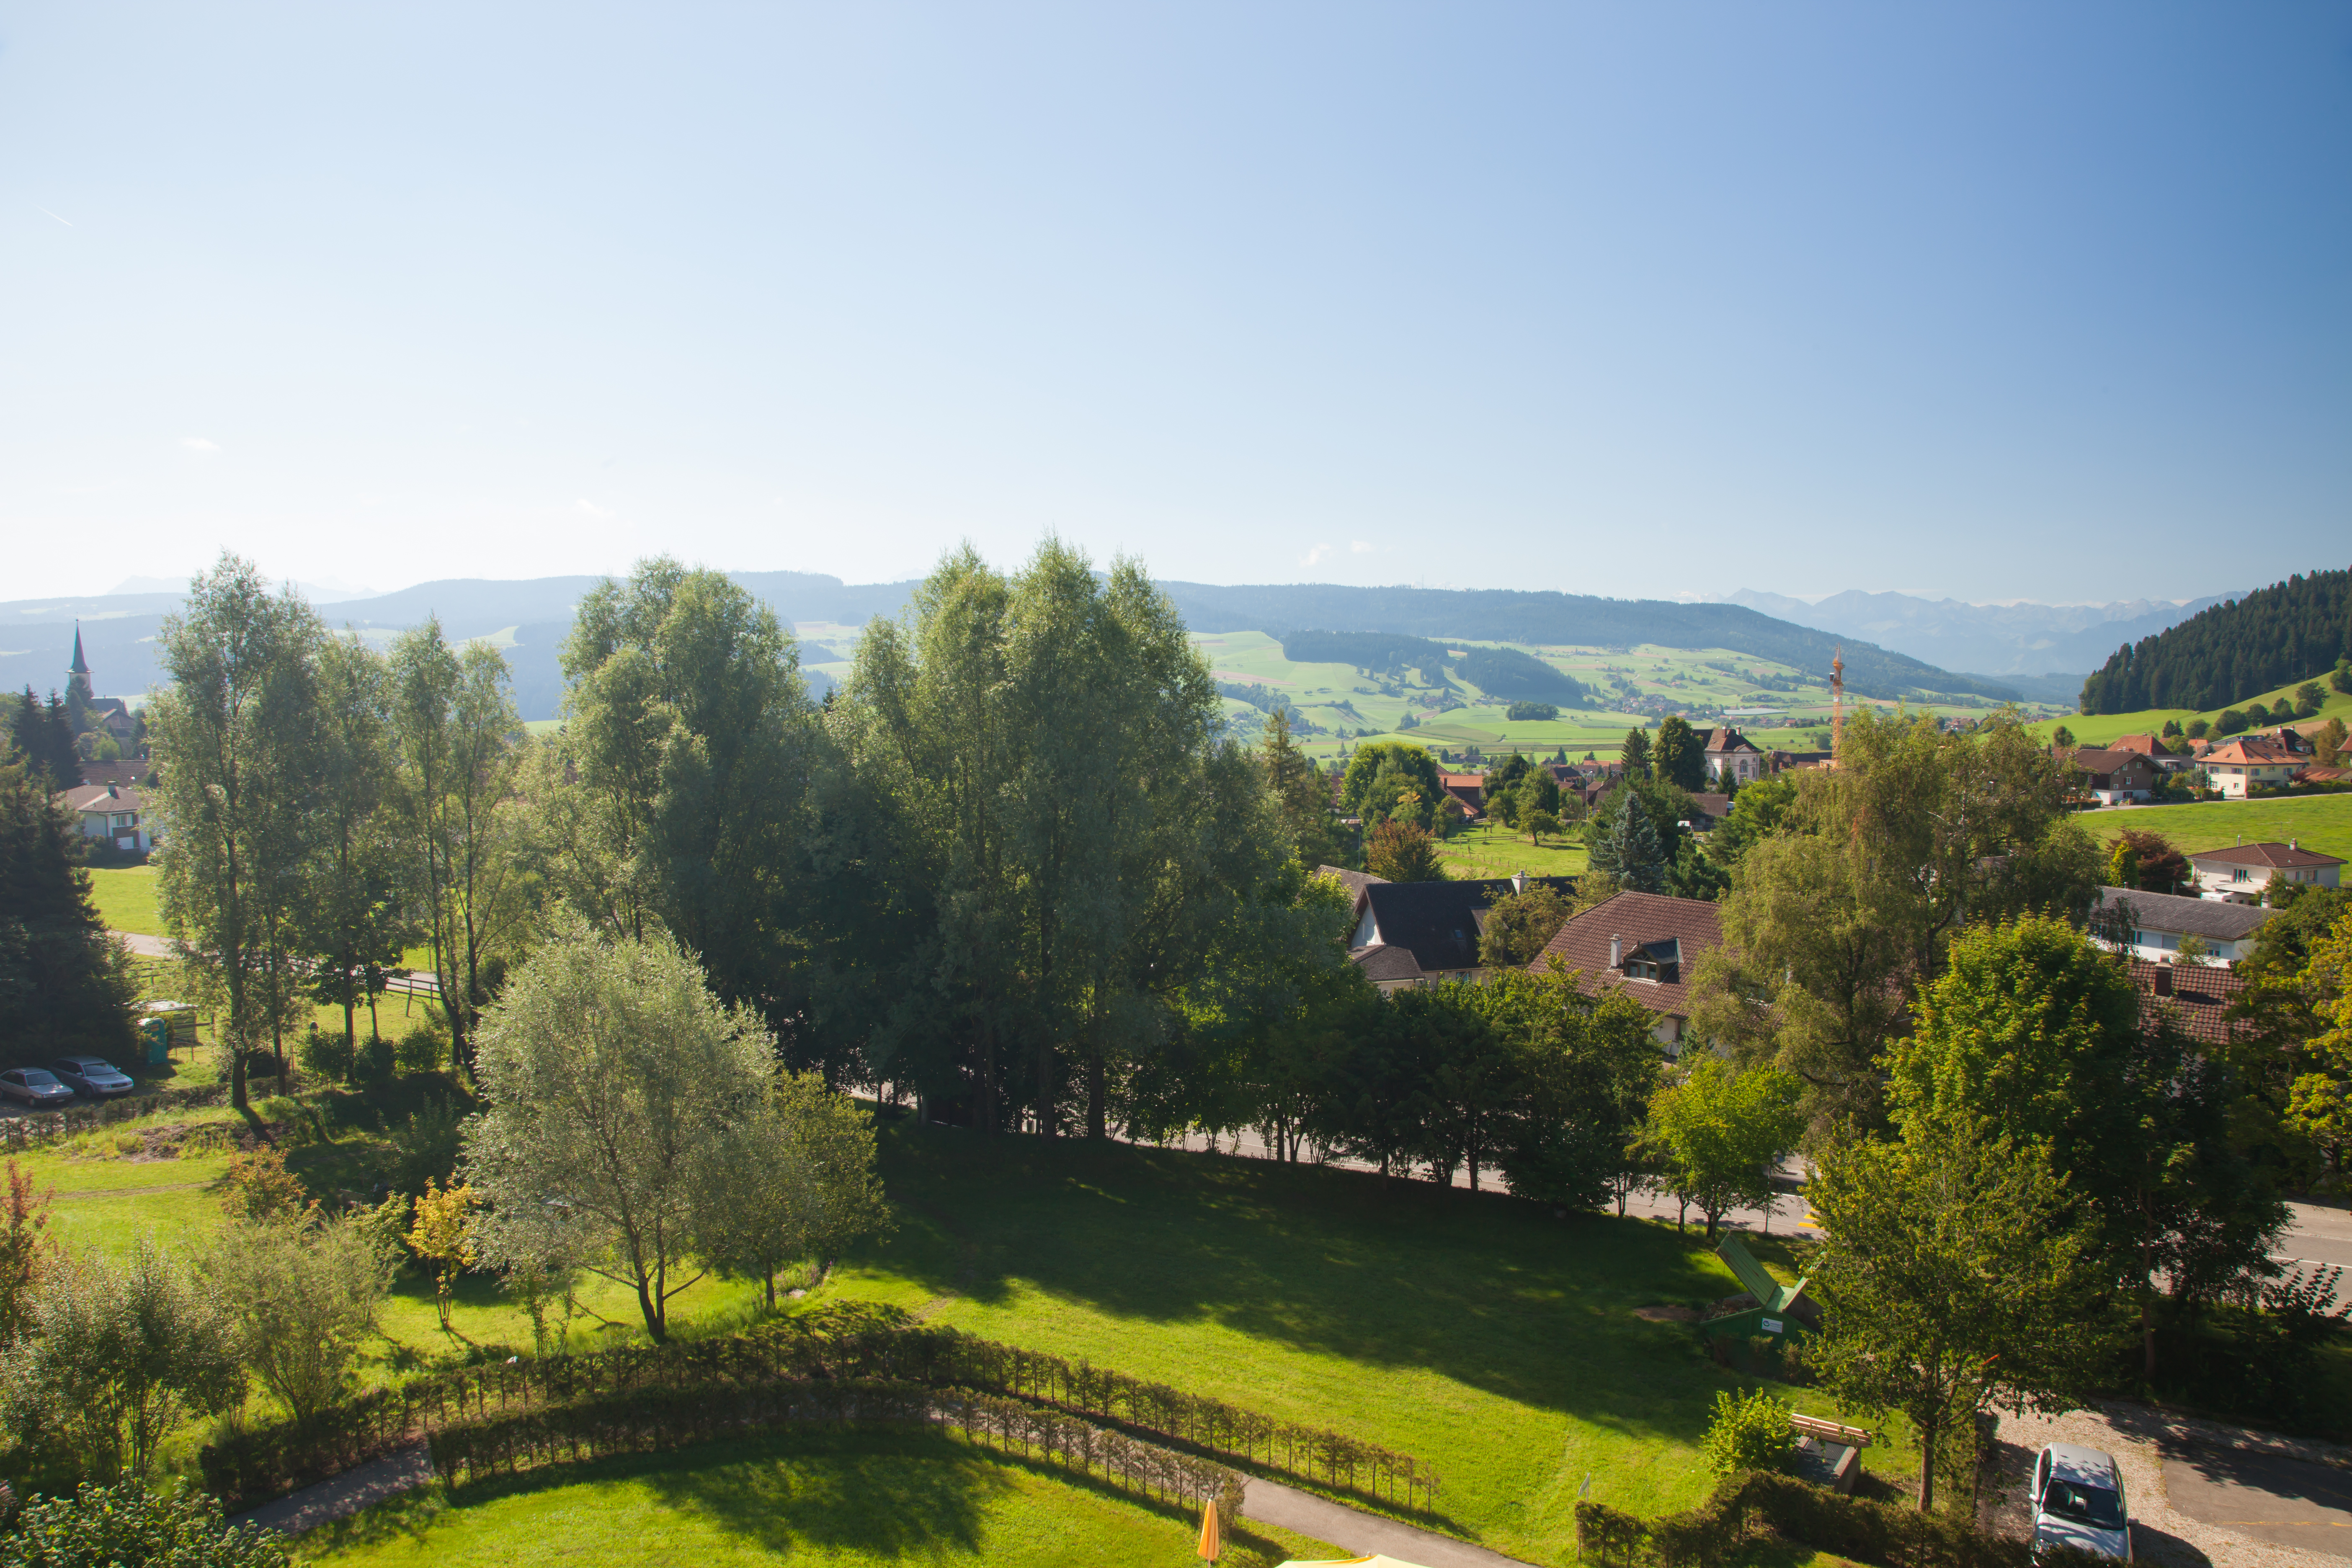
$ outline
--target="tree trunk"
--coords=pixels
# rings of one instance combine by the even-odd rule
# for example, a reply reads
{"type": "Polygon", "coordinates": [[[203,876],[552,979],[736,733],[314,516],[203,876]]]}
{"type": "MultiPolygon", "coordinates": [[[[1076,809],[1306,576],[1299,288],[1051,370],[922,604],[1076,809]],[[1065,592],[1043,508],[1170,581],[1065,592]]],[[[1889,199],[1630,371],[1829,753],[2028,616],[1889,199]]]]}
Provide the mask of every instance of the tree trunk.
{"type": "Polygon", "coordinates": [[[1922,1450],[1921,1467],[1917,1492],[1917,1504],[1920,1513],[1932,1512],[1934,1501],[1937,1442],[1941,1425],[1940,1420],[1931,1417],[1918,1424],[1922,1450]]]}
{"type": "Polygon", "coordinates": [[[1087,1063],[1087,1138],[1098,1141],[1107,1139],[1107,1104],[1106,1065],[1099,1048],[1089,1051],[1087,1063]]]}

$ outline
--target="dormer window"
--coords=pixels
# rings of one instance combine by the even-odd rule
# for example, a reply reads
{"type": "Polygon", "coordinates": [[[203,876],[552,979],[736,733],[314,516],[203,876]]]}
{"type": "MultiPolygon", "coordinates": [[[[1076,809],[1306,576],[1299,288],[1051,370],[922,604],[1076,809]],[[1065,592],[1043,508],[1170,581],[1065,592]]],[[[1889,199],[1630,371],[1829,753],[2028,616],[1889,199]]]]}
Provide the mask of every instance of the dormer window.
{"type": "Polygon", "coordinates": [[[1661,965],[1653,959],[1638,956],[1626,963],[1626,973],[1629,978],[1654,982],[1660,978],[1661,965]]]}

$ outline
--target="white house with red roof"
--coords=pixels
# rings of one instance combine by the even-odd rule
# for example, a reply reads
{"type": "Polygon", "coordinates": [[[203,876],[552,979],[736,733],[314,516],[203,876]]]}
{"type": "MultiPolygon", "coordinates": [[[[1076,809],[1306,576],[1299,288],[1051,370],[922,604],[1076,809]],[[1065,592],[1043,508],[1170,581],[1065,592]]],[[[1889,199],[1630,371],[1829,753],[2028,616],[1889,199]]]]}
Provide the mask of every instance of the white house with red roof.
{"type": "Polygon", "coordinates": [[[2329,888],[2338,887],[2342,858],[2300,848],[2298,839],[2284,844],[2271,842],[2230,846],[2189,854],[2191,878],[2201,897],[2224,899],[2241,902],[2257,902],[2273,875],[2290,882],[2329,888]]]}
{"type": "Polygon", "coordinates": [[[1705,738],[1704,755],[1708,780],[1713,781],[1727,773],[1738,784],[1749,783],[1765,776],[1768,771],[1768,758],[1733,727],[1717,727],[1707,731],[1705,738]]]}
{"type": "Polygon", "coordinates": [[[2251,735],[2235,737],[2205,752],[2199,761],[2209,787],[2226,797],[2244,798],[2252,785],[2276,787],[2287,783],[2306,760],[2283,740],[2251,735]]]}

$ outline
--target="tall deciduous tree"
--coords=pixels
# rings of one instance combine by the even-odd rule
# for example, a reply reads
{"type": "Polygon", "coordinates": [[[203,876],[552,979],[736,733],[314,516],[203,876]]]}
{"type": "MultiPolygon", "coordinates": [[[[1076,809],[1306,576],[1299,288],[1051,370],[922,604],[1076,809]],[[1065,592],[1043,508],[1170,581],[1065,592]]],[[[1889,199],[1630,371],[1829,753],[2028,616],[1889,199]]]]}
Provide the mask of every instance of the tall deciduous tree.
{"type": "Polygon", "coordinates": [[[316,963],[311,992],[320,1000],[341,1005],[347,1060],[356,1047],[355,1010],[383,991],[385,972],[399,963],[411,928],[404,918],[394,761],[387,723],[388,690],[383,661],[355,637],[349,635],[324,640],[318,655],[318,763],[310,886],[299,920],[305,949],[316,963]]]}
{"type": "Polygon", "coordinates": [[[309,892],[319,763],[317,660],[324,632],[308,605],[290,593],[272,597],[253,563],[226,553],[213,571],[194,580],[183,612],[163,622],[161,661],[168,679],[147,715],[161,759],[153,811],[159,830],[159,899],[165,925],[215,1019],[215,1035],[230,1060],[233,1103],[246,1105],[248,1064],[265,1052],[283,1063],[283,1035],[305,1001],[297,925],[309,892]]]}
{"type": "Polygon", "coordinates": [[[475,1030],[493,988],[494,972],[521,942],[531,910],[518,789],[526,742],[501,653],[478,642],[453,648],[435,617],[398,637],[392,647],[388,668],[389,739],[399,762],[399,803],[413,887],[435,966],[441,1010],[450,1030],[454,1061],[471,1068],[475,1030]]]}
{"type": "Polygon", "coordinates": [[[1681,715],[1674,715],[1663,720],[1652,751],[1652,767],[1658,779],[1686,791],[1697,791],[1707,787],[1704,739],[1681,715]]]}
{"type": "Polygon", "coordinates": [[[1806,1195],[1828,1238],[1809,1276],[1824,1310],[1824,1331],[1808,1348],[1805,1358],[1846,1408],[1866,1413],[1901,1412],[1912,1421],[1923,1453],[1916,1496],[1922,1512],[1932,1509],[1937,1472],[1973,1463],[1972,1416],[1990,1404],[2064,1409],[2080,1395],[2102,1347],[2095,1235],[2070,1213],[2066,1196],[2040,1145],[2016,1146],[1990,1136],[1990,1129],[1925,1124],[1901,1142],[1861,1142],[1829,1150],[1818,1163],[1806,1195]]]}
{"type": "Polygon", "coordinates": [[[765,1095],[774,1058],[773,1040],[748,1005],[727,1007],[711,993],[697,963],[663,931],[639,939],[593,931],[574,920],[531,954],[485,1013],[478,1036],[477,1073],[487,1108],[465,1130],[465,1172],[488,1210],[476,1223],[476,1248],[495,1268],[541,1264],[549,1255],[550,1212],[562,1215],[564,1245],[592,1269],[635,1290],[649,1335],[666,1339],[667,1302],[702,1276],[692,1261],[702,1196],[718,1189],[712,1168],[727,1152],[726,1129],[753,1113],[765,1095]]]}
{"type": "Polygon", "coordinates": [[[1522,891],[1503,896],[1490,903],[1479,936],[1479,963],[1488,970],[1518,969],[1533,962],[1574,912],[1570,899],[1548,883],[1532,883],[1522,891]]]}
{"type": "Polygon", "coordinates": [[[1793,1076],[1765,1066],[1741,1070],[1706,1052],[1651,1098],[1643,1140],[1656,1160],[1669,1191],[1701,1208],[1711,1241],[1722,1213],[1743,1203],[1759,1205],[1773,1201],[1773,1172],[1796,1145],[1804,1125],[1798,1108],[1800,1086],[1793,1076]]]}
{"type": "Polygon", "coordinates": [[[720,1154],[704,1168],[710,1188],[698,1198],[700,1255],[727,1274],[763,1281],[768,1306],[776,1306],[776,1275],[803,1258],[827,1268],[851,1241],[888,1226],[890,1214],[877,1171],[872,1115],[846,1096],[827,1088],[821,1075],[811,1072],[776,1077],[761,1100],[725,1127],[720,1154]]]}

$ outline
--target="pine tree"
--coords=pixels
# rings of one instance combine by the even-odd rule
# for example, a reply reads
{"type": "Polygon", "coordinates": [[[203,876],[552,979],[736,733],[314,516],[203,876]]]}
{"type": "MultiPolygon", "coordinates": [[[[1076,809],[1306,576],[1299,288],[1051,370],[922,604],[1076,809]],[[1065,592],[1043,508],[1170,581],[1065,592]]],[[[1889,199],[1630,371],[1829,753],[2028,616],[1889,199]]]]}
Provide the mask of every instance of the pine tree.
{"type": "Polygon", "coordinates": [[[17,697],[7,727],[21,763],[46,780],[52,794],[68,789],[79,783],[79,759],[69,721],[66,717],[63,703],[53,691],[46,707],[36,696],[28,684],[17,697]]]}
{"type": "Polygon", "coordinates": [[[108,939],[82,861],[82,843],[71,817],[49,798],[50,793],[19,761],[0,762],[0,1035],[26,1054],[46,1057],[72,1047],[109,1055],[127,1048],[131,1039],[128,1008],[134,993],[124,952],[108,939]]]}
{"type": "Polygon", "coordinates": [[[1668,857],[1637,789],[1626,785],[1615,791],[1590,831],[1590,862],[1593,869],[1610,875],[1621,889],[1650,892],[1662,891],[1672,866],[1668,857]]]}

